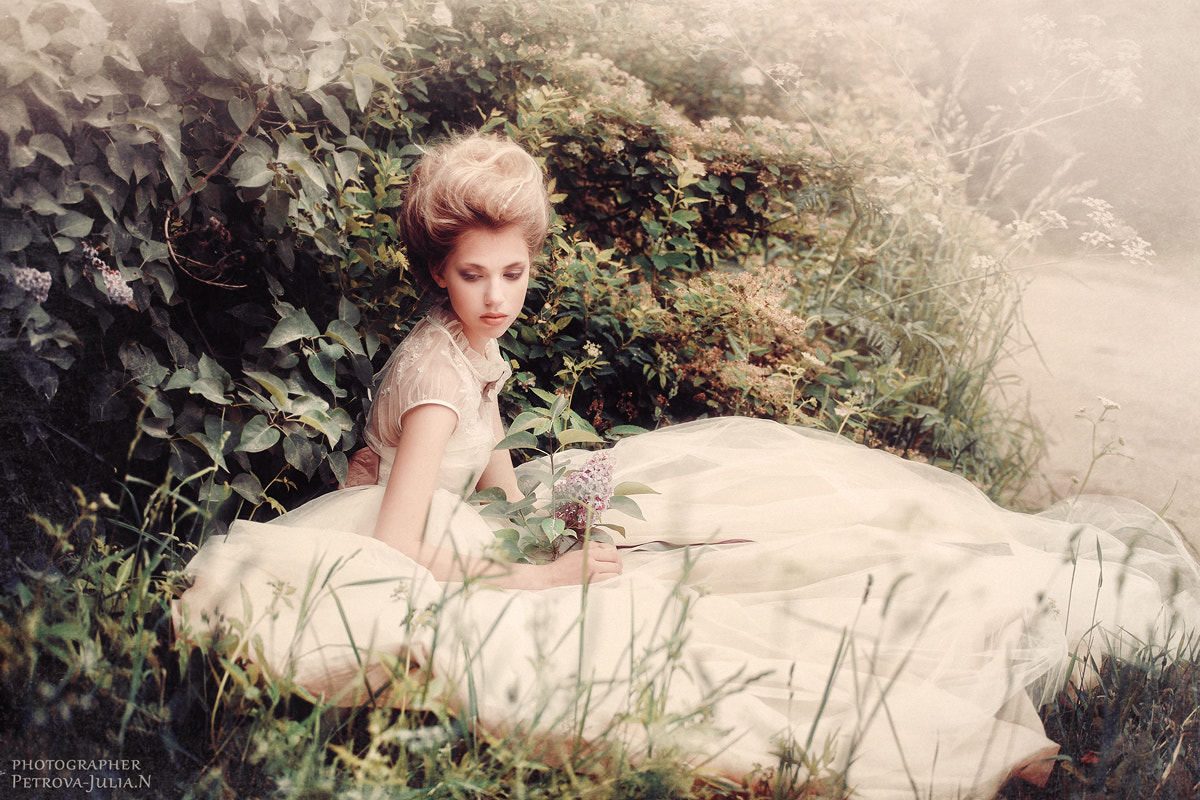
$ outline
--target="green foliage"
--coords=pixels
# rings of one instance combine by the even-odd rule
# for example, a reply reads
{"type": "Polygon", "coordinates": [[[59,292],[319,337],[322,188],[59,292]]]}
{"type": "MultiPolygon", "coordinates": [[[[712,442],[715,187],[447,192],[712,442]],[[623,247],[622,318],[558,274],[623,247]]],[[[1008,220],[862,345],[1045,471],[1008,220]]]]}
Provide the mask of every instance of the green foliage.
{"type": "Polygon", "coordinates": [[[373,371],[422,311],[391,216],[423,143],[462,125],[501,129],[547,162],[561,216],[549,262],[537,279],[524,319],[504,343],[524,369],[509,412],[532,407],[591,342],[605,365],[581,377],[573,408],[599,430],[626,423],[651,425],[708,414],[744,413],[830,428],[960,469],[995,491],[1020,479],[984,387],[1002,331],[986,328],[1006,303],[1001,263],[976,280],[962,270],[990,245],[991,232],[969,213],[929,205],[952,179],[910,142],[867,152],[849,128],[752,116],[697,118],[708,111],[757,110],[788,99],[795,82],[746,83],[693,34],[677,50],[656,39],[662,59],[632,59],[627,20],[603,15],[566,22],[550,3],[450,7],[424,2],[268,2],[122,4],[20,1],[4,34],[4,170],[0,175],[0,374],[10,395],[1,430],[11,495],[3,525],[27,540],[35,535],[24,514],[70,515],[69,484],[108,490],[127,471],[155,485],[164,472],[186,482],[211,511],[204,524],[218,531],[234,516],[267,515],[342,480],[373,371]],[[665,75],[686,52],[702,53],[721,101],[690,108],[665,75]],[[882,179],[920,164],[927,176],[905,188],[882,179]]]}
{"type": "MultiPolygon", "coordinates": [[[[224,0],[220,1],[12,0],[0,41],[0,373],[0,462],[7,494],[0,523],[12,558],[0,588],[0,672],[6,752],[18,757],[143,755],[164,777],[155,792],[178,797],[338,796],[379,786],[398,796],[595,797],[842,796],[836,780],[808,781],[821,757],[784,748],[778,766],[742,787],[708,783],[668,760],[634,767],[609,750],[555,769],[529,742],[489,740],[434,704],[394,711],[332,709],[245,662],[235,635],[197,643],[170,637],[170,604],[188,547],[235,516],[267,516],[342,479],[374,369],[423,311],[391,216],[423,144],[461,126],[501,129],[546,162],[561,217],[521,322],[502,343],[521,366],[506,409],[515,426],[603,435],[709,414],[750,413],[829,429],[963,472],[996,494],[1019,486],[1028,444],[995,398],[995,374],[1008,334],[1020,324],[1011,260],[1040,233],[1060,226],[1050,204],[1071,194],[1055,187],[1001,227],[974,209],[965,178],[987,202],[999,199],[1022,148],[993,118],[971,127],[953,88],[918,86],[937,50],[902,20],[903,3],[753,3],[730,20],[727,3],[701,2],[685,20],[663,3],[583,4],[570,16],[553,0],[444,4],[421,0],[224,0]],[[119,498],[117,505],[82,503],[73,486],[119,498]],[[846,9],[862,11],[867,24],[844,25],[846,9]]],[[[1168,787],[1185,780],[1183,737],[1196,720],[1172,709],[1165,729],[1083,747],[1113,769],[1085,780],[1095,790],[1130,752],[1168,787]]],[[[1196,708],[1194,671],[1155,684],[1105,680],[1138,688],[1124,697],[1178,698],[1196,708]]],[[[1085,699],[1072,709],[1107,732],[1125,725],[1103,711],[1127,702],[1085,699]]],[[[1096,242],[1121,226],[1095,206],[1096,242]]],[[[516,548],[524,555],[546,544],[518,533],[516,548]]]]}
{"type": "MultiPolygon", "coordinates": [[[[159,694],[174,663],[166,637],[170,632],[163,600],[171,578],[159,568],[170,561],[170,551],[150,540],[140,547],[124,548],[108,544],[102,536],[90,537],[83,548],[73,546],[74,533],[93,533],[97,515],[115,510],[106,497],[103,504],[78,498],[78,516],[69,528],[41,522],[51,546],[47,557],[35,563],[15,558],[11,572],[6,566],[0,604],[0,690],[6,698],[0,717],[0,740],[13,759],[69,758],[79,762],[110,759],[121,753],[141,755],[141,775],[168,767],[183,752],[168,728],[174,701],[159,694]]],[[[90,785],[87,769],[60,771],[57,777],[90,785]]],[[[137,782],[140,775],[118,776],[137,782]]]]}

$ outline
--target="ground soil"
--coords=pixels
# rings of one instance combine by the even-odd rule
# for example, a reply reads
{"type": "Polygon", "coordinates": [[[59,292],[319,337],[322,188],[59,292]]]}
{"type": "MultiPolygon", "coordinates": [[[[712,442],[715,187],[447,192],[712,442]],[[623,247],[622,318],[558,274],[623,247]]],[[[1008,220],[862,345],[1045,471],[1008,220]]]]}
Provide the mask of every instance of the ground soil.
{"type": "Polygon", "coordinates": [[[1119,404],[1098,431],[1097,446],[1123,439],[1122,455],[1101,457],[1087,481],[1085,492],[1115,494],[1135,499],[1159,512],[1180,531],[1196,553],[1200,551],[1200,421],[1193,414],[1200,399],[1200,264],[1176,263],[1136,266],[1121,262],[1075,260],[1032,267],[1022,306],[1029,339],[1013,359],[1032,413],[1045,432],[1047,449],[1038,477],[1022,497],[1028,504],[1043,506],[1073,490],[1072,477],[1082,480],[1092,460],[1092,427],[1075,415],[1082,408],[1094,418],[1102,411],[1099,396],[1119,404]]]}

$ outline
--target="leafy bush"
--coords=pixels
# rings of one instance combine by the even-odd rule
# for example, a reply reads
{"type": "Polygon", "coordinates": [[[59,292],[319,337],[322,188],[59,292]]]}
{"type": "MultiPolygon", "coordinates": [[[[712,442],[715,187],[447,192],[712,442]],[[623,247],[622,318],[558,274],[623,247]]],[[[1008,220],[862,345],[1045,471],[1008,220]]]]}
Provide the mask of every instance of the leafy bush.
{"type": "MultiPolygon", "coordinates": [[[[640,62],[653,86],[607,58],[571,49],[611,31],[611,20],[565,22],[550,4],[496,4],[470,9],[423,2],[151,4],[139,12],[112,0],[81,9],[64,1],[18,3],[5,38],[4,154],[0,307],[2,373],[11,398],[2,423],[8,487],[4,526],[27,539],[29,512],[70,514],[70,485],[108,489],[126,471],[154,482],[166,471],[180,482],[203,472],[196,494],[217,530],[235,515],[270,514],[342,479],[372,372],[422,311],[390,214],[424,142],[463,125],[500,128],[546,160],[562,216],[553,253],[507,346],[526,371],[511,411],[537,402],[532,386],[548,390],[585,341],[599,345],[605,365],[582,377],[575,409],[599,425],[650,424],[704,414],[749,413],[850,431],[866,441],[936,459],[998,488],[1003,436],[978,388],[988,369],[968,341],[991,308],[962,302],[939,286],[971,286],[960,264],[989,247],[990,234],[966,213],[927,208],[932,190],[881,185],[879,163],[906,170],[920,154],[896,147],[868,157],[854,150],[853,130],[757,117],[688,119],[654,71],[640,62]],[[935,231],[958,225],[953,252],[935,231]]],[[[782,96],[783,86],[755,101],[722,91],[721,110],[782,96]]]]}

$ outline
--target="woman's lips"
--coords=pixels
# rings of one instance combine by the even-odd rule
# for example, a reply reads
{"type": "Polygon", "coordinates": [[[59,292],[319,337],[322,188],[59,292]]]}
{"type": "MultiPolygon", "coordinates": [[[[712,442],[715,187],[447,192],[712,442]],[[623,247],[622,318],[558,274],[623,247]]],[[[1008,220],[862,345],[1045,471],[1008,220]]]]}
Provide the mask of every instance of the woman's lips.
{"type": "Polygon", "coordinates": [[[506,324],[508,320],[508,315],[504,314],[488,314],[480,316],[480,318],[486,325],[497,326],[506,324]]]}

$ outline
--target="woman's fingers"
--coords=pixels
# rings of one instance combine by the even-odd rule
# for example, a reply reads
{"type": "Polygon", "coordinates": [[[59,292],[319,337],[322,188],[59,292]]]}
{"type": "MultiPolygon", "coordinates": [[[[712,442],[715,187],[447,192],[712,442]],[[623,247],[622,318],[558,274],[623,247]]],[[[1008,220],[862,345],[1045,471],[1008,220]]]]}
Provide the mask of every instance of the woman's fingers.
{"type": "Polygon", "coordinates": [[[615,546],[596,542],[588,542],[583,549],[570,551],[548,566],[546,575],[551,578],[545,586],[568,585],[577,585],[585,581],[589,583],[610,579],[621,574],[622,568],[619,552],[615,546]]]}
{"type": "Polygon", "coordinates": [[[600,543],[588,543],[588,575],[589,581],[597,581],[615,577],[621,573],[622,569],[619,553],[614,545],[600,543]]]}

